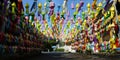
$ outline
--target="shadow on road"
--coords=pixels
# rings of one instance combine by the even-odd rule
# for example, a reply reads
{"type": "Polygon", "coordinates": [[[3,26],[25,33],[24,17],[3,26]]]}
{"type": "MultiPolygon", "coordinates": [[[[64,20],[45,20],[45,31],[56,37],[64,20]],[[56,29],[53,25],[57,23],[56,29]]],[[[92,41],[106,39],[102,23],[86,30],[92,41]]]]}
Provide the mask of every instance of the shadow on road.
{"type": "Polygon", "coordinates": [[[0,57],[0,60],[118,60],[120,59],[120,55],[114,56],[109,56],[95,55],[91,55],[81,54],[73,53],[75,54],[71,53],[54,53],[56,52],[49,53],[45,52],[47,53],[37,54],[39,55],[35,55],[29,56],[31,55],[23,56],[15,56],[9,57],[5,57],[2,59],[0,57]]]}

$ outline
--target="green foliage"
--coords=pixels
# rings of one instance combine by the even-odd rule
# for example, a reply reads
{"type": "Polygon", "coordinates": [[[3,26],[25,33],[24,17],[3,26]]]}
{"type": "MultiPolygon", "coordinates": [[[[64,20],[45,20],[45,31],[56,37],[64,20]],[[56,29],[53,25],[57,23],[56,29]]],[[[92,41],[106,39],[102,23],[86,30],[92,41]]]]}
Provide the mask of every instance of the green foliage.
{"type": "Polygon", "coordinates": [[[52,45],[53,46],[57,45],[56,44],[56,40],[45,40],[43,44],[44,44],[44,50],[50,49],[48,50],[53,51],[52,45]]]}
{"type": "Polygon", "coordinates": [[[64,52],[64,49],[62,48],[58,48],[60,49],[56,49],[55,51],[60,52],[64,52]]]}
{"type": "Polygon", "coordinates": [[[54,40],[48,40],[48,43],[51,45],[55,45],[56,41],[54,40]]]}

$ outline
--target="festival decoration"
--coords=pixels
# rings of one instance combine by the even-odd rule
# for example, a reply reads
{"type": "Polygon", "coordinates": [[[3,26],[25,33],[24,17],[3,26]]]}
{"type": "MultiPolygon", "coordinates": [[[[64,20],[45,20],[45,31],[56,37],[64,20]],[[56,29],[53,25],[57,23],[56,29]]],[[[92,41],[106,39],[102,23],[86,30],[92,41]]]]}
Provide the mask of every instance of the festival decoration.
{"type": "Polygon", "coordinates": [[[102,3],[100,2],[97,7],[96,9],[97,13],[94,15],[97,16],[102,8],[102,3]]]}
{"type": "Polygon", "coordinates": [[[78,8],[78,12],[79,12],[84,4],[85,3],[81,0],[78,8]]]}
{"type": "Polygon", "coordinates": [[[85,19],[85,12],[82,12],[82,21],[86,20],[85,19]]]}
{"type": "Polygon", "coordinates": [[[27,2],[25,6],[26,10],[26,14],[29,14],[29,4],[27,2]]]}
{"type": "Polygon", "coordinates": [[[24,11],[23,4],[22,5],[22,0],[18,0],[18,5],[17,3],[18,10],[18,14],[19,14],[23,13],[21,12],[24,11]]]}
{"type": "Polygon", "coordinates": [[[74,5],[75,4],[71,3],[71,8],[74,9],[74,5]]]}
{"type": "Polygon", "coordinates": [[[31,12],[34,8],[35,13],[37,9],[37,0],[34,0],[34,1],[30,10],[31,12]]]}
{"type": "Polygon", "coordinates": [[[79,6],[80,6],[78,2],[76,5],[76,12],[78,12],[79,6]]]}
{"type": "Polygon", "coordinates": [[[87,4],[88,12],[89,14],[90,12],[90,3],[87,4]]]}
{"type": "Polygon", "coordinates": [[[41,14],[42,10],[41,12],[42,4],[40,2],[38,5],[38,14],[41,14]]]}
{"type": "Polygon", "coordinates": [[[118,16],[114,14],[117,14],[115,6],[113,3],[113,1],[107,0],[102,1],[94,0],[93,0],[92,4],[91,2],[87,2],[87,3],[82,0],[78,1],[77,4],[73,4],[75,3],[73,2],[70,3],[71,6],[69,7],[67,3],[69,3],[69,0],[64,0],[63,3],[64,4],[59,4],[56,6],[55,7],[56,2],[53,0],[46,0],[45,3],[40,3],[39,2],[37,7],[37,0],[34,0],[34,1],[31,7],[30,6],[27,2],[24,6],[24,4],[21,4],[25,1],[21,0],[12,1],[10,0],[5,0],[2,2],[0,2],[4,5],[0,6],[2,8],[0,11],[0,13],[5,13],[7,14],[0,15],[0,17],[2,20],[0,22],[0,54],[2,53],[3,55],[6,51],[9,52],[11,54],[16,54],[18,49],[20,49],[20,51],[24,51],[22,53],[26,51],[30,52],[35,51],[41,51],[39,50],[40,48],[42,43],[39,43],[42,41],[52,39],[58,40],[64,42],[66,38],[67,40],[65,41],[70,42],[71,42],[71,45],[75,47],[76,50],[82,49],[80,50],[83,51],[92,50],[93,53],[97,53],[106,52],[110,50],[113,51],[118,48],[120,47],[118,34],[119,30],[118,24],[115,22],[117,17],[118,16]],[[84,4],[87,4],[85,8],[82,8],[84,4]],[[38,16],[37,16],[36,15],[36,11],[39,11],[37,12],[38,16]],[[24,12],[24,10],[23,6],[26,8],[24,12]],[[70,8],[73,10],[72,11],[68,9],[70,8]],[[81,45],[79,48],[80,43],[81,45]],[[84,9],[87,8],[87,10],[84,9]],[[40,18],[38,19],[37,17],[38,17],[40,18]],[[11,8],[10,6],[11,4],[11,8]],[[61,8],[62,6],[62,10],[61,8]],[[30,11],[29,9],[30,7],[30,11]]]}
{"type": "Polygon", "coordinates": [[[50,8],[49,15],[51,16],[54,12],[55,3],[51,1],[50,3],[50,7],[48,8],[50,8]]]}
{"type": "Polygon", "coordinates": [[[92,7],[92,9],[96,9],[96,8],[97,4],[96,6],[97,0],[93,0],[92,7]]]}
{"type": "Polygon", "coordinates": [[[111,14],[110,18],[113,18],[115,13],[115,9],[113,5],[110,10],[111,14]]]}
{"type": "Polygon", "coordinates": [[[69,0],[64,0],[62,7],[63,9],[63,13],[65,13],[67,9],[67,1],[69,0]]]}
{"type": "Polygon", "coordinates": [[[76,18],[77,12],[74,12],[73,17],[74,17],[74,21],[76,21],[76,18]]]}
{"type": "Polygon", "coordinates": [[[15,14],[15,11],[16,5],[14,1],[12,4],[12,13],[15,14]]]}
{"type": "Polygon", "coordinates": [[[42,15],[41,17],[42,9],[41,11],[42,7],[42,4],[40,2],[38,5],[38,15],[41,21],[42,15]]]}

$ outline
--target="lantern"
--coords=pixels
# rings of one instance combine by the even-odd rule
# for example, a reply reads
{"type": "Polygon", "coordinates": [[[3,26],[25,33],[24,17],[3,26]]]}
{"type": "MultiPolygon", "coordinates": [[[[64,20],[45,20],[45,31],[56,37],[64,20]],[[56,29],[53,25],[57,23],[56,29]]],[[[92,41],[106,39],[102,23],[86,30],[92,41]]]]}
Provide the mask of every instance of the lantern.
{"type": "Polygon", "coordinates": [[[90,12],[90,3],[87,4],[88,12],[89,14],[90,12]]]}
{"type": "Polygon", "coordinates": [[[29,14],[29,4],[27,2],[25,6],[26,10],[26,14],[29,14]]]}
{"type": "Polygon", "coordinates": [[[12,13],[15,14],[15,11],[16,5],[14,1],[12,4],[12,13]]]}

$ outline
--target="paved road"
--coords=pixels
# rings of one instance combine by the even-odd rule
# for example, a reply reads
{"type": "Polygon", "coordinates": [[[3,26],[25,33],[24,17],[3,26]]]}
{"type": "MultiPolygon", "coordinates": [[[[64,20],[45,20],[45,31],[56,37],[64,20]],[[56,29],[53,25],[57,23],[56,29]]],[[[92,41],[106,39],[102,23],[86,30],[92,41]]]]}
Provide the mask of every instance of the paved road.
{"type": "MultiPolygon", "coordinates": [[[[17,57],[11,58],[11,60],[120,60],[120,56],[112,57],[114,56],[109,57],[101,56],[103,57],[92,55],[82,55],[78,54],[66,53],[44,53],[40,55],[30,56],[32,57],[28,56],[30,57],[18,57],[20,58],[17,57]]],[[[10,60],[10,58],[8,59],[9,60],[10,60]]],[[[0,58],[0,60],[1,60],[1,59],[0,58]]]]}

